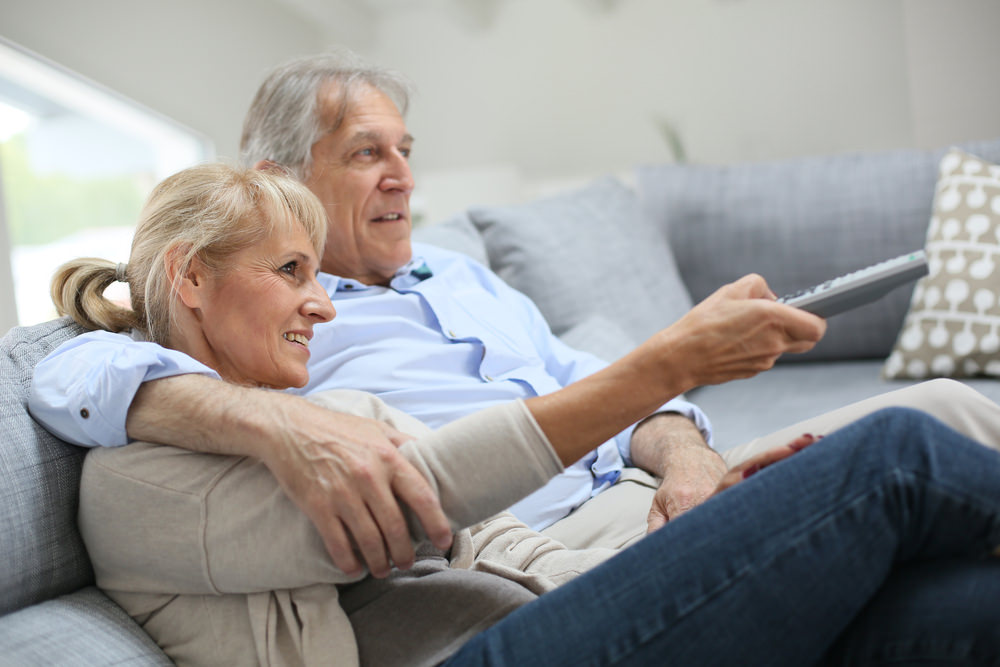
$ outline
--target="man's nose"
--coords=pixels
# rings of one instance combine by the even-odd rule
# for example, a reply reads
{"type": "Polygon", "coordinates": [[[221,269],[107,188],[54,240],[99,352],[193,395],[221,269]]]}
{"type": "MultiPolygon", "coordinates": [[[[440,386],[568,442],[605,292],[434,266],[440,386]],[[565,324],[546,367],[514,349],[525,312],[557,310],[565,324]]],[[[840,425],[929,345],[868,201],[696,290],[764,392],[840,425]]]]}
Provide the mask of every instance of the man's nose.
{"type": "Polygon", "coordinates": [[[386,173],[380,185],[383,190],[399,190],[409,195],[415,187],[413,176],[407,157],[397,152],[390,158],[386,173]]]}

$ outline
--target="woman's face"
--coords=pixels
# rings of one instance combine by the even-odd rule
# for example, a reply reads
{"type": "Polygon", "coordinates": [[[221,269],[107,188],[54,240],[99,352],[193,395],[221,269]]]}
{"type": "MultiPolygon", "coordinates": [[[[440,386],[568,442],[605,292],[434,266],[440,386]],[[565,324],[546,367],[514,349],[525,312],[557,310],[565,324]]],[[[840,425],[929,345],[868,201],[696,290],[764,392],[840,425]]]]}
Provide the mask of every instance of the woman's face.
{"type": "Polygon", "coordinates": [[[204,272],[204,289],[195,315],[200,317],[205,355],[194,355],[219,372],[224,379],[241,384],[276,388],[301,387],[309,380],[306,365],[310,355],[309,346],[315,324],[330,321],[336,314],[328,295],[316,280],[319,260],[305,230],[298,223],[277,230],[265,240],[234,254],[227,262],[227,270],[220,275],[204,272]]]}

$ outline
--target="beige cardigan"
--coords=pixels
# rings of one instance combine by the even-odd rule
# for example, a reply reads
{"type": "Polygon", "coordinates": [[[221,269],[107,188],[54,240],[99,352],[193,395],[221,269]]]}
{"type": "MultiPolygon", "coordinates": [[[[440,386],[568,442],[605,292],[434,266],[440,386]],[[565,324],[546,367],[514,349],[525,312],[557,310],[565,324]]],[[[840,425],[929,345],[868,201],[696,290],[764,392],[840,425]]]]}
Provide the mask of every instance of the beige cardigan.
{"type": "MultiPolygon", "coordinates": [[[[125,447],[95,449],[87,456],[82,477],[79,522],[99,586],[124,607],[178,664],[359,665],[359,652],[351,622],[339,603],[338,586],[356,581],[335,568],[313,526],[285,495],[264,464],[250,458],[201,454],[167,446],[139,443],[125,447]]],[[[394,642],[416,641],[415,654],[379,653],[379,661],[433,664],[533,595],[550,589],[608,558],[614,551],[603,549],[575,551],[532,531],[505,512],[476,525],[529,494],[562,470],[560,461],[522,401],[479,412],[435,431],[364,392],[330,391],[312,398],[328,408],[384,421],[418,438],[400,449],[430,481],[457,533],[449,559],[417,564],[450,571],[438,576],[467,577],[491,590],[467,620],[433,617],[434,609],[390,609],[397,617],[384,620],[388,627],[358,628],[385,640],[370,643],[377,650],[392,648],[394,642]],[[418,637],[406,636],[409,618],[428,623],[428,614],[441,632],[413,631],[418,637]],[[428,635],[440,634],[440,641],[425,643],[428,635]]],[[[410,517],[411,531],[419,538],[419,525],[410,517]]]]}

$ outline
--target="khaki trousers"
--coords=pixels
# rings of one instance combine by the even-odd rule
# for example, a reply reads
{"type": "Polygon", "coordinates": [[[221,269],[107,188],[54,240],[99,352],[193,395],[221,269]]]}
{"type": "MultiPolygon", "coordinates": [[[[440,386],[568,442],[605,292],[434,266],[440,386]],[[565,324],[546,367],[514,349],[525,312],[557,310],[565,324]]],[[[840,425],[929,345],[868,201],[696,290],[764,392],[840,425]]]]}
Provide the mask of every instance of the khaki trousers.
{"type": "MultiPolygon", "coordinates": [[[[1000,449],[1000,406],[965,384],[953,380],[937,379],[885,393],[803,421],[725,451],[722,455],[727,464],[732,466],[766,450],[786,444],[802,434],[824,435],[880,409],[891,407],[909,407],[927,412],[959,432],[990,447],[1000,449]]],[[[617,549],[632,543],[646,534],[646,520],[658,483],[656,478],[640,470],[627,469],[616,484],[585,503],[568,516],[542,531],[572,549],[601,547],[617,549]]]]}

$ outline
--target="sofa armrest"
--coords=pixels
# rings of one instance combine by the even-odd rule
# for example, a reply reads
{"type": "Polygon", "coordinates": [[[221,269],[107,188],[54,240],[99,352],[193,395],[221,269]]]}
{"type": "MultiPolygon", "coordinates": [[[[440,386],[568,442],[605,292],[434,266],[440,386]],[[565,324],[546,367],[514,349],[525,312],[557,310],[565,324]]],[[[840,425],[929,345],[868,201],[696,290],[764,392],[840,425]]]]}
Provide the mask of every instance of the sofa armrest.
{"type": "Polygon", "coordinates": [[[168,665],[173,664],[145,632],[119,607],[95,587],[87,587],[74,593],[25,608],[0,618],[0,662],[13,665],[168,665]]]}

